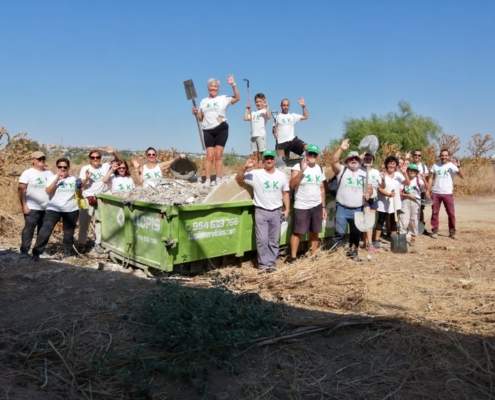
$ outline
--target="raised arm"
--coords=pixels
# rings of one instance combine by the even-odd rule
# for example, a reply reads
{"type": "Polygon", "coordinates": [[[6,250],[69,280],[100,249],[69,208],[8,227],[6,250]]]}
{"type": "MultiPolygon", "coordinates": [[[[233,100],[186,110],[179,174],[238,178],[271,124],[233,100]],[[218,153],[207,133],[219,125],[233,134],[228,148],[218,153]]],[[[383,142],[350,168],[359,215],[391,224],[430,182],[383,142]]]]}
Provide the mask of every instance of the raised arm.
{"type": "Polygon", "coordinates": [[[307,120],[309,117],[309,112],[306,106],[304,98],[300,97],[302,98],[299,98],[298,102],[302,109],[302,116],[301,120],[307,120]]]}
{"type": "Polygon", "coordinates": [[[331,167],[335,175],[337,175],[340,173],[341,169],[340,159],[343,152],[348,150],[350,146],[349,143],[349,139],[344,139],[339,146],[332,156],[331,163],[331,167]]]}
{"type": "Polygon", "coordinates": [[[300,170],[292,170],[291,173],[291,177],[289,183],[290,188],[293,190],[296,190],[304,176],[304,172],[307,167],[307,164],[304,158],[303,158],[300,163],[300,170]]]}
{"type": "Polygon", "coordinates": [[[142,185],[143,184],[142,167],[138,160],[134,158],[131,161],[131,163],[133,167],[134,175],[133,179],[134,179],[135,184],[140,185],[142,185]]]}
{"type": "Polygon", "coordinates": [[[56,190],[61,177],[57,174],[56,176],[50,184],[45,189],[46,193],[48,194],[50,198],[53,197],[54,194],[56,190]]]}
{"type": "Polygon", "coordinates": [[[242,186],[245,182],[244,176],[246,172],[253,169],[255,165],[255,161],[250,158],[248,158],[248,159],[244,165],[237,173],[235,178],[238,184],[242,186]]]}
{"type": "Polygon", "coordinates": [[[244,114],[244,121],[251,121],[252,117],[251,112],[251,108],[250,106],[246,106],[244,114]]]}
{"type": "Polygon", "coordinates": [[[462,172],[460,161],[458,160],[456,160],[456,165],[458,170],[457,173],[459,176],[459,177],[463,179],[464,177],[463,170],[462,172]]]}
{"type": "Polygon", "coordinates": [[[229,75],[227,79],[228,84],[232,87],[233,92],[233,96],[231,100],[231,103],[232,105],[240,101],[240,93],[239,91],[233,75],[229,75]]]}

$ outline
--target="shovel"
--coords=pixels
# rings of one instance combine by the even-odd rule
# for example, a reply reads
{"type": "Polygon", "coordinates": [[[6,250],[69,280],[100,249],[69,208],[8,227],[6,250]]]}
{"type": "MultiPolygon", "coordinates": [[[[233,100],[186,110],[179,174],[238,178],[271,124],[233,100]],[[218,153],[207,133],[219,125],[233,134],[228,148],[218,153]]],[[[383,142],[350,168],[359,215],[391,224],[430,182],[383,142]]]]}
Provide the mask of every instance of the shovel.
{"type": "Polygon", "coordinates": [[[397,212],[398,210],[396,199],[394,196],[394,208],[395,212],[394,214],[397,227],[397,232],[393,232],[391,235],[391,251],[394,253],[408,253],[407,239],[407,235],[404,233],[400,233],[400,228],[398,214],[397,212]]]}
{"type": "MultiPolygon", "coordinates": [[[[186,96],[188,100],[192,100],[192,103],[195,108],[197,108],[196,102],[195,100],[197,96],[193,81],[191,79],[183,82],[185,91],[186,92],[186,96]]],[[[204,141],[204,135],[200,125],[200,122],[197,116],[194,118],[196,119],[198,131],[203,151],[206,149],[204,141]]]]}
{"type": "MultiPolygon", "coordinates": [[[[374,228],[375,222],[375,214],[371,212],[370,207],[366,204],[363,211],[359,211],[354,213],[354,222],[359,231],[364,233],[369,231],[374,228]]],[[[366,177],[365,182],[363,188],[363,198],[364,196],[364,191],[368,189],[369,168],[369,164],[366,167],[366,177]]]]}

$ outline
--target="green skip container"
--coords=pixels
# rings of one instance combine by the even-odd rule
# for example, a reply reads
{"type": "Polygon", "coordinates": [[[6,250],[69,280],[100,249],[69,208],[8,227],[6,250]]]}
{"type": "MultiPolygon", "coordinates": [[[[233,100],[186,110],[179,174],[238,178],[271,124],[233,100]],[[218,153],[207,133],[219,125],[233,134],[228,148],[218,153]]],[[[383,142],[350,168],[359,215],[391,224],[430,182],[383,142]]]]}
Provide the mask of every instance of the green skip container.
{"type": "MultiPolygon", "coordinates": [[[[175,266],[232,255],[242,257],[245,253],[255,250],[254,225],[254,207],[251,200],[209,204],[173,205],[162,205],[139,201],[128,202],[119,197],[102,193],[98,198],[99,217],[101,222],[102,236],[102,247],[109,252],[111,258],[119,259],[123,264],[136,266],[146,269],[151,268],[171,273],[175,266]]],[[[320,235],[323,239],[334,235],[334,201],[327,203],[328,216],[320,235]]],[[[280,244],[286,245],[290,236],[291,222],[289,217],[289,221],[282,224],[280,244]]]]}

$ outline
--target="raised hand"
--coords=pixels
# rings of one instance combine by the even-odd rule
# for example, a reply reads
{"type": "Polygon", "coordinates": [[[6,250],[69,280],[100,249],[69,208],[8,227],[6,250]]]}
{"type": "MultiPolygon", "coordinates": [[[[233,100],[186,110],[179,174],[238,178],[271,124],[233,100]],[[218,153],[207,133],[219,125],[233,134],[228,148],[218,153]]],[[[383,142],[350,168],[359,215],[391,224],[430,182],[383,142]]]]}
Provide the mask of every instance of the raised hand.
{"type": "Polygon", "coordinates": [[[140,164],[138,160],[134,158],[131,161],[132,164],[135,169],[138,169],[140,166],[140,164]]]}
{"type": "Polygon", "coordinates": [[[342,151],[347,151],[350,147],[349,139],[345,138],[347,139],[345,139],[341,142],[340,147],[342,151]]]}
{"type": "Polygon", "coordinates": [[[192,111],[193,115],[197,115],[198,113],[198,108],[194,107],[192,107],[192,111]]]}
{"type": "Polygon", "coordinates": [[[305,105],[305,101],[303,97],[300,97],[298,100],[298,104],[302,107],[306,106],[305,105]]]}
{"type": "Polygon", "coordinates": [[[233,75],[231,73],[227,78],[227,83],[231,86],[235,85],[235,80],[233,75]]]}
{"type": "Polygon", "coordinates": [[[244,166],[245,171],[246,170],[254,168],[256,163],[254,162],[256,161],[250,158],[246,161],[246,162],[244,166]]]}

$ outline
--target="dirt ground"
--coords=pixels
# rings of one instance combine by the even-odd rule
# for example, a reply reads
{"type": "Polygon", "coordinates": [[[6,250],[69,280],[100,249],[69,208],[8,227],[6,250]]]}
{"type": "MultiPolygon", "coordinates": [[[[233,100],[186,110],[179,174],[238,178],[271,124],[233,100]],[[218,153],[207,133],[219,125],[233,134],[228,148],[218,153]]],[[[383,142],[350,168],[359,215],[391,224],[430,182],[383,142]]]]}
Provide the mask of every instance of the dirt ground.
{"type": "Polygon", "coordinates": [[[422,236],[408,254],[393,254],[385,248],[368,260],[365,253],[361,262],[348,261],[342,252],[324,253],[314,262],[304,257],[293,266],[280,265],[276,273],[260,275],[248,262],[215,270],[195,277],[148,277],[139,270],[123,269],[104,260],[87,258],[69,263],[42,261],[37,264],[19,259],[16,249],[19,233],[0,238],[0,361],[0,399],[198,399],[495,399],[495,198],[463,198],[456,201],[458,233],[457,240],[448,239],[445,217],[441,221],[441,234],[437,240],[422,236]],[[220,283],[239,293],[257,293],[263,301],[276,303],[293,329],[288,336],[251,347],[238,356],[239,362],[235,374],[213,368],[201,395],[193,383],[161,381],[157,376],[146,394],[136,394],[107,372],[93,371],[92,362],[104,353],[121,355],[137,344],[142,327],[133,317],[133,307],[163,279],[173,279],[193,288],[207,288],[220,283]]]}

